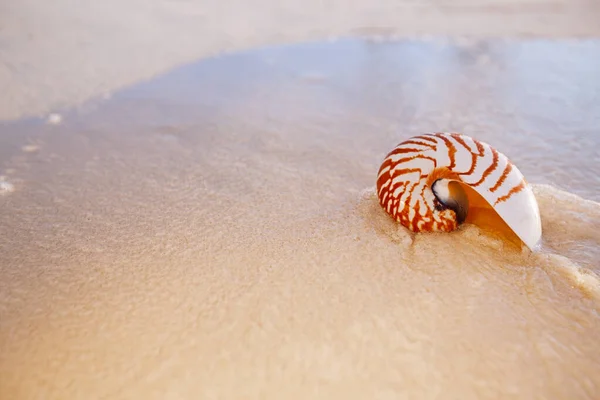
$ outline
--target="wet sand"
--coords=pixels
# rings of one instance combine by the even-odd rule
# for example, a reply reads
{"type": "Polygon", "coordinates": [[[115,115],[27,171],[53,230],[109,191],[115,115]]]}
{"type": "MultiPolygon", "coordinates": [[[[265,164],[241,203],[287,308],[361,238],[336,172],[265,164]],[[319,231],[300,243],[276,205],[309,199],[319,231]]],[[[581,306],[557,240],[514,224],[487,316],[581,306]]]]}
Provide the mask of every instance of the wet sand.
{"type": "Polygon", "coordinates": [[[265,49],[193,63],[100,100],[61,112],[60,125],[33,119],[0,124],[1,179],[13,187],[0,195],[0,393],[2,398],[443,398],[597,399],[600,392],[599,300],[600,210],[597,173],[600,116],[599,41],[441,40],[382,41],[350,40],[265,49]],[[540,206],[544,232],[543,248],[535,254],[517,250],[471,225],[451,234],[411,235],[390,220],[379,207],[372,193],[378,166],[386,152],[408,136],[431,130],[460,131],[490,143],[510,157],[532,183],[540,206]]]}

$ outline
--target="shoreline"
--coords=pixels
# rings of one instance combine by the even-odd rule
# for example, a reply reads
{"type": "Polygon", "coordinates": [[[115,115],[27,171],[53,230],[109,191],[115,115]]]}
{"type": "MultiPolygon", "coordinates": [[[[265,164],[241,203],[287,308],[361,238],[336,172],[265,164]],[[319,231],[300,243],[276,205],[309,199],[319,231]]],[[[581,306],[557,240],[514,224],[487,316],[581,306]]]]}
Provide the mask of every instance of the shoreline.
{"type": "Polygon", "coordinates": [[[596,22],[600,16],[600,6],[588,2],[563,0],[549,4],[537,1],[516,4],[492,2],[474,5],[465,0],[448,5],[439,0],[427,5],[404,3],[356,4],[353,10],[342,4],[334,4],[324,10],[318,0],[302,5],[282,3],[277,9],[265,1],[265,7],[251,6],[240,0],[210,9],[174,1],[144,7],[135,0],[119,3],[115,0],[90,8],[81,8],[70,4],[73,0],[62,0],[58,3],[48,4],[28,0],[14,4],[10,4],[0,18],[5,46],[0,48],[0,85],[6,93],[0,101],[0,120],[13,120],[21,117],[48,114],[60,108],[68,108],[167,72],[181,65],[222,54],[263,47],[358,35],[393,36],[455,36],[533,38],[600,38],[600,28],[596,22]],[[124,10],[121,15],[113,10],[124,10]]]}

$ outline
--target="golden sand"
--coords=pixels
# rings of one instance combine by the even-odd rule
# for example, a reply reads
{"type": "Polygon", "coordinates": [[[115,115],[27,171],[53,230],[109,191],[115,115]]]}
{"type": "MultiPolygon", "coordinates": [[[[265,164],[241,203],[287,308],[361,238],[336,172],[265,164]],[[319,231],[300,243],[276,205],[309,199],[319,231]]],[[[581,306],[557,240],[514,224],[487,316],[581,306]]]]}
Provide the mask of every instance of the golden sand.
{"type": "Polygon", "coordinates": [[[60,118],[6,122],[0,128],[0,399],[191,398],[268,399],[323,398],[598,399],[600,391],[599,301],[600,211],[597,170],[600,83],[594,63],[600,53],[599,41],[442,40],[385,42],[347,41],[262,50],[193,64],[82,107],[58,112],[60,118]],[[456,130],[488,142],[510,157],[533,185],[540,207],[544,234],[543,248],[537,252],[519,251],[472,225],[453,233],[412,235],[389,219],[377,203],[373,190],[378,166],[386,152],[408,136],[430,130],[456,130]]]}

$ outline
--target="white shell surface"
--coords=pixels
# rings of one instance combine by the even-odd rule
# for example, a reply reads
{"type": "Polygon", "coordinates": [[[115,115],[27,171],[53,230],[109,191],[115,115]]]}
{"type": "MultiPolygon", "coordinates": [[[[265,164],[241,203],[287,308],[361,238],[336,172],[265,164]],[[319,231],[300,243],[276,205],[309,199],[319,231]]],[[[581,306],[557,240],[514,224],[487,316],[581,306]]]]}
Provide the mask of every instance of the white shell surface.
{"type": "Polygon", "coordinates": [[[453,179],[467,184],[483,197],[514,232],[531,250],[540,242],[542,232],[538,205],[534,195],[519,169],[504,155],[489,145],[462,134],[452,133],[435,133],[416,136],[401,143],[390,152],[382,164],[378,175],[377,188],[380,204],[394,218],[413,231],[450,231],[457,227],[455,212],[436,210],[434,197],[430,187],[433,171],[448,170],[452,175],[453,179]]]}

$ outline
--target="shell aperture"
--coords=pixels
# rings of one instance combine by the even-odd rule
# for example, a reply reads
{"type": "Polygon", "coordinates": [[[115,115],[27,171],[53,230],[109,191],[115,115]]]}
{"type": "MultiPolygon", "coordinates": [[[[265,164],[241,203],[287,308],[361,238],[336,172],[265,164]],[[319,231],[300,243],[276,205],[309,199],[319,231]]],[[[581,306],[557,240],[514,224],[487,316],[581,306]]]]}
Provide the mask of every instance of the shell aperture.
{"type": "Polygon", "coordinates": [[[436,208],[440,210],[444,207],[450,208],[455,212],[458,224],[462,224],[466,219],[468,213],[469,203],[467,194],[457,182],[447,179],[439,179],[433,183],[431,188],[435,196],[441,204],[441,206],[436,208]]]}
{"type": "Polygon", "coordinates": [[[538,205],[533,192],[516,166],[504,155],[489,145],[459,133],[429,133],[410,138],[397,145],[385,158],[379,169],[376,189],[380,205],[393,218],[407,228],[415,232],[451,232],[463,223],[471,223],[498,232],[514,243],[523,243],[532,250],[539,244],[542,232],[538,205]]]}

